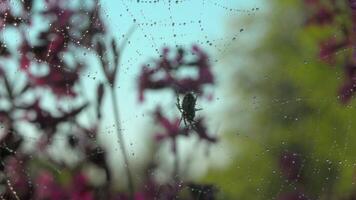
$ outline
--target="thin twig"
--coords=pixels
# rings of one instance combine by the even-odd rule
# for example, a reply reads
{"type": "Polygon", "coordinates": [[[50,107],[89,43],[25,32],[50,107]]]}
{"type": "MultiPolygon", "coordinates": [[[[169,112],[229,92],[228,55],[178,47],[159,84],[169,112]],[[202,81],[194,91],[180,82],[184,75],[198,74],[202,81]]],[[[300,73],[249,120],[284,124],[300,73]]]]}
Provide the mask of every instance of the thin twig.
{"type": "MultiPolygon", "coordinates": [[[[130,195],[130,199],[132,199],[134,194],[134,184],[133,180],[130,166],[126,147],[125,143],[124,138],[121,131],[121,126],[120,119],[118,101],[117,94],[115,90],[115,86],[118,81],[116,80],[118,80],[117,76],[118,76],[117,72],[120,64],[120,60],[119,58],[117,63],[115,63],[115,64],[112,76],[115,78],[111,79],[113,80],[107,79],[107,83],[110,87],[111,94],[112,98],[112,103],[115,121],[117,131],[117,135],[120,148],[124,161],[126,171],[127,175],[128,187],[130,195]]],[[[119,48],[120,52],[124,52],[123,51],[127,42],[129,38],[135,30],[135,26],[133,26],[129,31],[127,37],[124,39],[119,48]]],[[[117,56],[121,57],[121,53],[117,55],[117,56]]]]}
{"type": "Polygon", "coordinates": [[[136,28],[136,25],[133,25],[129,30],[127,33],[127,34],[125,38],[122,42],[119,48],[119,49],[122,53],[124,49],[125,49],[126,45],[127,44],[129,39],[134,32],[136,28]]]}
{"type": "Polygon", "coordinates": [[[118,106],[116,93],[114,87],[111,87],[112,99],[113,109],[116,125],[117,130],[117,134],[121,151],[124,159],[125,167],[127,175],[128,186],[130,194],[130,197],[132,197],[134,192],[134,186],[131,171],[126,148],[124,138],[121,131],[120,127],[120,123],[119,110],[118,106]]]}

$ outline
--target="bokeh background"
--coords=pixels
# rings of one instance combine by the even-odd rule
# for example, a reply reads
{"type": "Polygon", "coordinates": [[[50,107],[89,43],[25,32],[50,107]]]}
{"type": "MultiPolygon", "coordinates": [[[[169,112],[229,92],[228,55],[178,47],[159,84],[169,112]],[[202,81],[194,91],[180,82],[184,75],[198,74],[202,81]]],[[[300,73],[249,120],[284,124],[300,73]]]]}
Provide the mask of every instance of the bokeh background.
{"type": "MultiPolygon", "coordinates": [[[[127,154],[136,187],[146,186],[144,178],[153,160],[155,165],[154,177],[161,185],[170,181],[170,175],[178,158],[181,168],[181,183],[194,182],[201,184],[199,195],[190,199],[257,199],[296,200],[300,199],[351,200],[356,198],[355,181],[356,152],[354,146],[356,139],[354,128],[355,113],[353,93],[356,88],[354,71],[356,65],[355,50],[356,5],[353,0],[287,0],[283,1],[237,0],[203,0],[151,1],[103,0],[97,5],[106,28],[104,40],[109,43],[107,38],[112,38],[119,43],[125,41],[125,49],[121,52],[118,79],[114,88],[117,93],[120,118],[120,130],[126,142],[127,154]],[[201,142],[199,137],[182,137],[177,140],[178,149],[173,157],[170,142],[156,143],[154,134],[160,131],[159,123],[153,119],[155,106],[160,105],[165,115],[172,116],[180,114],[176,107],[176,95],[168,90],[146,91],[144,104],[138,100],[138,81],[143,65],[161,57],[164,46],[171,49],[181,48],[188,49],[193,45],[197,45],[207,53],[215,80],[214,85],[205,89],[206,95],[198,96],[197,107],[204,109],[196,115],[205,117],[207,130],[219,139],[216,143],[201,142]]],[[[128,192],[125,176],[125,160],[121,155],[116,131],[117,125],[113,116],[111,100],[107,92],[102,104],[102,118],[95,142],[105,150],[112,178],[110,189],[119,193],[111,199],[126,199],[119,194],[128,192]]],[[[48,149],[48,155],[31,158],[35,164],[55,173],[59,182],[68,186],[69,172],[76,171],[84,158],[67,147],[67,136],[72,130],[64,126],[54,138],[55,143],[48,149]]],[[[100,61],[93,52],[76,54],[75,59],[84,60],[88,66],[79,76],[81,87],[76,88],[82,95],[95,100],[99,94],[95,91],[99,82],[106,82],[100,66],[100,61]]],[[[40,138],[36,128],[20,123],[18,127],[26,142],[18,152],[34,152],[35,144],[40,138]]],[[[79,167],[89,179],[88,183],[99,191],[108,192],[99,187],[105,178],[101,170],[89,165],[79,167]]],[[[16,49],[21,43],[21,35],[12,28],[6,28],[0,34],[0,38],[16,54],[16,49]]],[[[6,65],[6,71],[11,80],[19,79],[26,80],[26,76],[18,70],[16,60],[0,58],[0,65],[6,65]]],[[[47,95],[42,103],[45,108],[52,109],[57,99],[47,95]]],[[[92,124],[90,114],[80,114],[77,119],[85,126],[92,124]]],[[[30,39],[43,25],[39,19],[27,34],[30,39]]],[[[157,199],[189,199],[183,190],[183,195],[164,197],[157,195],[157,199]]],[[[80,103],[66,99],[63,105],[69,109],[80,103]]],[[[138,191],[135,200],[154,199],[138,191]]],[[[72,7],[91,6],[83,0],[72,7]]],[[[38,3],[33,6],[40,10],[46,7],[44,3],[38,3]]],[[[95,107],[89,107],[84,113],[96,113],[95,107]]],[[[0,192],[6,191],[9,186],[5,180],[0,192]]],[[[10,1],[15,8],[19,6],[20,2],[10,1]]],[[[104,199],[101,194],[92,199],[104,199]]],[[[29,94],[27,98],[31,101],[33,94],[29,94]]],[[[188,69],[183,74],[192,74],[188,69]]],[[[23,168],[30,175],[31,170],[23,168]]],[[[15,192],[22,189],[14,187],[15,192]]],[[[44,89],[40,93],[49,92],[44,89]]]]}

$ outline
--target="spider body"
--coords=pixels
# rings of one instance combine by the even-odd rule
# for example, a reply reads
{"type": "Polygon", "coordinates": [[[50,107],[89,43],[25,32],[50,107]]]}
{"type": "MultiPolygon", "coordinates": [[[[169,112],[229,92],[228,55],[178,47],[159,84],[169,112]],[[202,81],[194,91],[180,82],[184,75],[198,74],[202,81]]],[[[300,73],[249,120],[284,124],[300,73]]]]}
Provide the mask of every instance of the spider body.
{"type": "Polygon", "coordinates": [[[181,113],[182,114],[181,119],[182,120],[183,120],[185,125],[187,126],[188,124],[191,126],[193,126],[195,122],[194,118],[195,118],[196,111],[201,110],[196,108],[196,103],[197,97],[191,92],[184,94],[184,96],[182,101],[181,103],[178,94],[177,97],[177,104],[176,102],[177,107],[181,113]]]}

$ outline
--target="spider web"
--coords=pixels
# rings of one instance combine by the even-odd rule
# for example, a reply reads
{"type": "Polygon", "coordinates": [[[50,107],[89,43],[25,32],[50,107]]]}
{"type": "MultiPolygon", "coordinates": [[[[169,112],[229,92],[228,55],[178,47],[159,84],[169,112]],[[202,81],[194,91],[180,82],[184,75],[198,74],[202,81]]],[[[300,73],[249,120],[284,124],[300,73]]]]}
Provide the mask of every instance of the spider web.
{"type": "MultiPolygon", "coordinates": [[[[161,50],[164,46],[173,48],[181,46],[187,48],[194,44],[200,45],[203,49],[208,51],[213,65],[219,65],[220,57],[240,35],[245,33],[242,25],[237,32],[226,34],[226,26],[229,19],[241,16],[255,15],[259,10],[258,2],[248,1],[234,1],[236,2],[226,1],[200,0],[194,1],[187,0],[173,1],[169,0],[163,1],[141,1],[143,0],[127,1],[123,0],[115,2],[108,0],[102,2],[102,8],[109,24],[110,31],[118,41],[122,41],[128,31],[134,25],[136,29],[128,41],[128,43],[123,53],[118,85],[119,95],[123,93],[125,97],[121,99],[121,113],[125,116],[122,123],[135,123],[141,119],[147,117],[145,108],[151,108],[159,102],[165,104],[174,105],[174,101],[170,96],[165,94],[159,95],[154,94],[148,97],[147,103],[138,106],[137,102],[137,87],[136,82],[141,65],[161,55],[161,50]],[[153,96],[159,96],[159,100],[153,96]]],[[[90,71],[89,73],[96,77],[97,71],[90,71]]],[[[134,135],[129,132],[128,135],[134,135]]]]}
{"type": "MultiPolygon", "coordinates": [[[[143,105],[139,105],[137,99],[137,87],[136,82],[141,65],[153,58],[159,57],[163,47],[175,48],[178,47],[190,48],[192,44],[197,44],[209,53],[211,63],[215,69],[221,64],[220,59],[233,43],[239,38],[241,34],[249,34],[245,30],[244,26],[239,27],[236,32],[230,32],[226,34],[229,24],[229,19],[256,15],[259,12],[261,4],[257,1],[245,1],[191,0],[139,1],[135,0],[129,1],[123,0],[114,2],[109,0],[105,0],[101,5],[104,11],[104,15],[109,23],[109,27],[114,37],[121,41],[127,36],[126,34],[133,25],[136,29],[132,34],[124,51],[119,79],[118,88],[120,103],[123,132],[129,143],[134,144],[129,150],[136,154],[145,150],[146,146],[143,134],[148,131],[137,128],[137,124],[151,123],[151,113],[155,105],[159,104],[166,108],[168,113],[173,113],[177,114],[177,110],[175,106],[175,97],[171,94],[155,92],[153,95],[147,94],[147,100],[143,105]]],[[[204,107],[204,100],[199,102],[206,112],[213,109],[211,105],[208,109],[204,107]]],[[[211,127],[212,131],[217,131],[219,126],[219,122],[211,127]]],[[[114,123],[108,119],[108,128],[114,123]]],[[[181,154],[187,154],[187,152],[181,154]]]]}
{"type": "MultiPolygon", "coordinates": [[[[255,15],[261,8],[261,3],[254,1],[204,0],[104,0],[101,3],[102,14],[107,24],[110,34],[120,42],[128,37],[127,33],[130,28],[135,27],[135,31],[128,41],[121,62],[118,88],[122,130],[129,146],[130,155],[131,159],[136,159],[138,154],[146,149],[144,128],[138,128],[137,124],[149,121],[151,117],[149,114],[154,105],[162,104],[166,107],[174,107],[168,112],[177,112],[174,106],[175,102],[171,95],[165,93],[149,95],[147,102],[143,105],[138,105],[136,80],[140,67],[151,58],[156,58],[161,55],[161,48],[166,47],[174,48],[179,47],[189,48],[196,43],[209,52],[211,61],[215,67],[220,65],[220,58],[242,34],[249,34],[244,26],[238,27],[236,32],[226,34],[229,19],[255,15]]],[[[117,142],[111,138],[116,138],[115,127],[112,115],[110,111],[110,98],[107,97],[104,103],[104,120],[100,134],[105,143],[109,143],[110,149],[118,152],[117,142]]],[[[91,66],[90,70],[81,77],[85,86],[82,91],[91,99],[95,98],[93,91],[98,80],[103,80],[99,66],[91,66]]],[[[114,163],[122,162],[114,152],[109,159],[114,163]]],[[[67,137],[57,136],[56,140],[66,141],[67,137]]],[[[36,141],[37,137],[25,136],[30,140],[36,141]]],[[[90,55],[85,55],[86,59],[91,60],[90,55]]],[[[184,159],[193,159],[186,156],[184,159]]],[[[216,126],[211,129],[216,131],[216,126]]],[[[219,97],[214,100],[219,101],[219,97]]],[[[55,169],[60,173],[60,169],[55,169]]]]}
{"type": "MultiPolygon", "coordinates": [[[[162,47],[183,47],[188,48],[193,44],[199,44],[203,49],[208,51],[216,72],[223,71],[216,68],[224,66],[224,56],[232,45],[244,35],[254,35],[253,31],[243,25],[231,24],[228,19],[242,19],[246,16],[254,16],[266,8],[259,2],[247,1],[201,0],[179,0],[175,1],[167,0],[163,1],[155,0],[129,0],[105,0],[100,4],[109,29],[109,33],[120,42],[128,37],[127,33],[130,28],[135,27],[134,34],[130,36],[121,61],[119,82],[118,87],[122,130],[128,146],[132,162],[138,163],[140,159],[144,161],[142,153],[147,149],[147,139],[151,139],[149,133],[153,131],[146,127],[152,124],[150,114],[155,105],[160,104],[171,114],[177,114],[174,98],[170,94],[162,93],[149,94],[147,100],[143,105],[139,105],[137,99],[137,88],[136,81],[141,65],[153,58],[160,56],[162,47]],[[234,26],[235,32],[227,32],[228,26],[234,26]]],[[[99,134],[111,153],[109,159],[112,163],[116,168],[119,163],[123,163],[118,156],[118,145],[116,141],[116,127],[112,118],[110,98],[107,97],[103,106],[104,116],[103,124],[99,134]]],[[[192,165],[199,161],[199,170],[190,166],[183,166],[194,172],[189,174],[202,175],[209,169],[208,161],[203,159],[204,146],[198,145],[193,141],[189,143],[184,143],[180,147],[189,147],[181,152],[181,159],[192,165]]],[[[87,73],[82,75],[84,82],[83,92],[92,99],[95,98],[93,91],[97,82],[103,79],[99,66],[93,65],[87,73]]],[[[283,105],[303,103],[309,99],[278,99],[274,102],[260,104],[258,97],[251,99],[252,108],[257,110],[261,108],[273,110],[283,105]]],[[[221,108],[221,103],[225,102],[221,91],[214,91],[213,107],[198,99],[199,107],[202,107],[205,114],[214,113],[221,108]]],[[[221,158],[213,157],[215,163],[223,163],[233,159],[232,153],[226,151],[222,144],[217,144],[217,148],[214,149],[221,158]]],[[[261,143],[261,148],[266,152],[277,150],[278,147],[270,146],[261,143]]],[[[237,131],[236,135],[242,140],[251,140],[255,142],[254,136],[240,135],[237,131]]],[[[239,106],[236,112],[243,115],[253,111],[239,106]]],[[[333,103],[337,98],[320,99],[321,104],[333,103]]],[[[319,118],[314,119],[316,133],[320,130],[319,118]]],[[[219,123],[214,123],[210,128],[213,132],[219,129],[219,123]]],[[[66,137],[58,136],[55,140],[66,141],[66,137]]],[[[217,78],[221,78],[224,73],[216,73],[217,78]]],[[[345,152],[351,143],[345,142],[345,152]]],[[[266,154],[262,154],[255,157],[256,161],[266,154]]],[[[293,123],[298,123],[299,118],[295,118],[293,123]]],[[[61,170],[54,167],[57,173],[61,173],[61,170]]],[[[326,185],[329,180],[325,180],[322,184],[326,185]]],[[[157,158],[169,157],[167,154],[157,158]]],[[[29,136],[29,140],[38,140],[29,136]]],[[[229,110],[229,103],[225,108],[229,110]]],[[[85,117],[84,121],[91,121],[85,117]]],[[[348,121],[352,122],[351,115],[348,121]]],[[[89,55],[84,57],[91,59],[89,55]]],[[[291,116],[285,116],[286,120],[291,116]]],[[[317,159],[316,156],[309,159],[317,159]]],[[[346,136],[349,137],[349,130],[346,136]]],[[[320,107],[318,111],[320,117],[320,107]]],[[[162,162],[167,161],[162,158],[162,162]]],[[[159,176],[164,177],[164,173],[159,176]]]]}

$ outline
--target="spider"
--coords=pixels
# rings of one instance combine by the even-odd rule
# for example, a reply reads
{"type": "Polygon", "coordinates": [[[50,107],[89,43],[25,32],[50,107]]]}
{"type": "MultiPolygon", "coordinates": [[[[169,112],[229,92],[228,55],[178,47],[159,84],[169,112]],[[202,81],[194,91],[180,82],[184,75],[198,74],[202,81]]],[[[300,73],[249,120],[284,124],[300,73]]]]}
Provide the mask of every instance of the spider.
{"type": "Polygon", "coordinates": [[[194,92],[189,92],[184,95],[182,102],[180,102],[180,99],[178,93],[177,96],[177,101],[176,105],[178,109],[181,113],[182,114],[179,124],[183,119],[185,126],[186,126],[190,125],[193,129],[194,124],[196,121],[194,120],[196,111],[202,110],[203,109],[198,109],[195,107],[197,98],[193,93],[194,92]]]}

